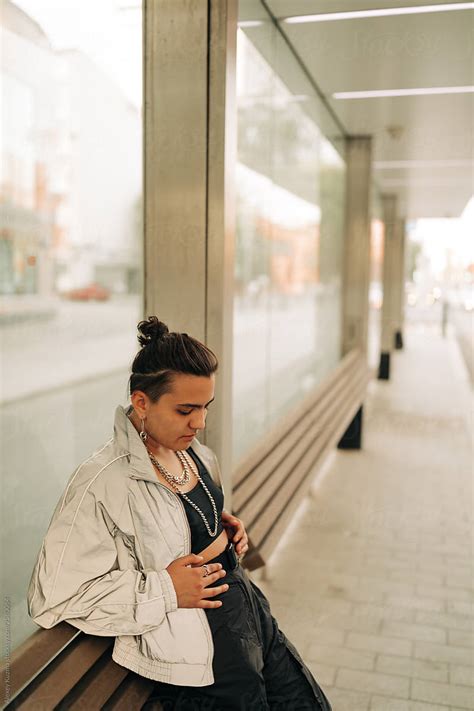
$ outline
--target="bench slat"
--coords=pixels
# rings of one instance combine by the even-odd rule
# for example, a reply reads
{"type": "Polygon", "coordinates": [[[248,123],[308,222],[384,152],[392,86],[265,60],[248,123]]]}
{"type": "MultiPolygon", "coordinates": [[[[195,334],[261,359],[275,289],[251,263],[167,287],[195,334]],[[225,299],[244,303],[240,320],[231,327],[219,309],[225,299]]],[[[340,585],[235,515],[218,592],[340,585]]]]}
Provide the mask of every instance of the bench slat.
{"type": "Polygon", "coordinates": [[[286,434],[282,435],[280,431],[279,441],[260,464],[248,473],[246,477],[241,479],[240,483],[234,486],[233,493],[233,504],[236,510],[241,510],[245,502],[272,471],[280,467],[286,458],[288,453],[294,448],[305,434],[313,425],[315,421],[323,421],[327,410],[335,401],[344,397],[344,388],[350,386],[350,382],[357,376],[355,371],[344,372],[338,381],[334,384],[334,388],[328,392],[314,404],[312,409],[305,412],[304,416],[290,429],[286,429],[286,434]]]}
{"type": "MultiPolygon", "coordinates": [[[[257,521],[249,526],[254,546],[260,547],[264,538],[282,512],[287,508],[292,498],[302,492],[302,483],[308,471],[316,460],[320,452],[326,448],[326,443],[322,443],[320,438],[317,438],[300,460],[297,467],[286,479],[284,483],[268,502],[260,499],[263,507],[257,521]]],[[[345,405],[346,415],[343,419],[338,411],[325,429],[325,440],[336,441],[343,432],[342,426],[346,421],[350,422],[358,408],[361,388],[367,375],[363,374],[353,386],[351,392],[347,394],[345,405]]]]}
{"type": "MultiPolygon", "coordinates": [[[[134,673],[130,673],[111,698],[102,707],[103,711],[138,711],[152,693],[155,683],[153,680],[142,677],[134,673]]],[[[155,701],[156,705],[155,711],[159,711],[163,707],[155,701]]]]}
{"type": "MultiPolygon", "coordinates": [[[[326,392],[331,390],[337,380],[358,361],[363,357],[357,349],[354,349],[346,355],[336,367],[316,388],[305,400],[288,413],[285,414],[284,423],[284,429],[289,432],[307,413],[313,409],[315,404],[324,396],[326,392]]],[[[237,467],[233,475],[233,487],[237,488],[241,480],[247,476],[250,472],[261,464],[268,454],[279,442],[281,438],[282,423],[280,422],[264,437],[260,441],[237,467]]]]}
{"type": "MultiPolygon", "coordinates": [[[[282,512],[280,519],[272,529],[270,529],[258,548],[260,555],[264,560],[268,560],[281,538],[282,533],[286,528],[301,502],[304,496],[303,493],[292,498],[285,511],[282,512]]],[[[321,452],[316,462],[309,469],[307,474],[313,477],[323,464],[327,454],[331,452],[348,426],[352,419],[348,416],[345,423],[342,423],[340,430],[330,437],[325,447],[321,452]]]]}
{"type": "MultiPolygon", "coordinates": [[[[67,623],[63,622],[50,629],[38,629],[13,651],[9,666],[9,680],[8,701],[13,700],[27,684],[40,673],[42,669],[82,633],[67,623]]],[[[0,688],[1,698],[5,700],[7,696],[6,681],[7,677],[5,665],[2,665],[1,672],[0,688]]]]}
{"type": "Polygon", "coordinates": [[[55,659],[25,690],[15,702],[14,708],[29,711],[44,709],[50,711],[70,692],[72,688],[97,661],[101,656],[113,643],[113,637],[86,636],[82,635],[77,644],[69,645],[64,652],[55,659]]]}
{"type": "MultiPolygon", "coordinates": [[[[332,451],[350,423],[353,415],[348,414],[328,439],[326,445],[321,451],[316,461],[309,467],[303,480],[302,485],[299,491],[295,491],[293,497],[269,530],[260,542],[258,546],[258,550],[263,560],[267,560],[275,548],[296,510],[307,491],[307,487],[303,485],[307,477],[314,478],[318,471],[324,464],[326,456],[332,451]]],[[[361,402],[356,397],[355,402],[361,402]]],[[[370,380],[371,375],[367,376],[370,380]]]]}
{"type": "MultiPolygon", "coordinates": [[[[245,479],[234,498],[235,510],[246,519],[247,525],[251,526],[264,502],[270,499],[282,482],[294,468],[306,449],[317,440],[322,438],[326,432],[329,422],[334,419],[334,413],[348,412],[347,394],[354,385],[354,381],[359,382],[364,373],[360,370],[329,403],[324,402],[324,409],[322,413],[318,410],[308,418],[305,426],[306,430],[299,434],[298,440],[293,441],[293,436],[289,437],[290,441],[289,449],[282,458],[268,457],[269,461],[253,472],[252,477],[245,479]]],[[[352,408],[349,407],[352,419],[352,408]]]]}
{"type": "Polygon", "coordinates": [[[115,663],[111,657],[105,658],[103,656],[79,681],[68,695],[56,706],[55,711],[65,711],[69,709],[85,709],[88,711],[101,711],[105,702],[110,698],[123,681],[129,675],[129,670],[115,663]]]}

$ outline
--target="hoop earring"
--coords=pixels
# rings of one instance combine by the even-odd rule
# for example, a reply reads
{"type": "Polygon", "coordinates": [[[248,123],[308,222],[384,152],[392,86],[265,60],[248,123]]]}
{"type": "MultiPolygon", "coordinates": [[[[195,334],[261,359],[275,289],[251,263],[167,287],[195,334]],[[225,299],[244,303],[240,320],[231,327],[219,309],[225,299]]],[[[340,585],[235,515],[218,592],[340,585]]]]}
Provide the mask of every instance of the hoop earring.
{"type": "Polygon", "coordinates": [[[145,418],[140,418],[141,420],[141,430],[139,434],[140,437],[143,442],[146,442],[148,435],[144,427],[145,418]]]}

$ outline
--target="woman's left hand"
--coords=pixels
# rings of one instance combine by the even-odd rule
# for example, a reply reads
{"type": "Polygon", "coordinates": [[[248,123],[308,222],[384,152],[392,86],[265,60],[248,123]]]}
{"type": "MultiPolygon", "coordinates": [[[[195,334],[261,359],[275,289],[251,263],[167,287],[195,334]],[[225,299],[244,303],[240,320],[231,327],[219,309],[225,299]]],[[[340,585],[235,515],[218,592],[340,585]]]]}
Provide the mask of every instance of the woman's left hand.
{"type": "Polygon", "coordinates": [[[221,518],[223,525],[226,530],[229,539],[234,543],[236,552],[238,556],[245,554],[248,550],[248,537],[243,522],[223,509],[221,518]]]}

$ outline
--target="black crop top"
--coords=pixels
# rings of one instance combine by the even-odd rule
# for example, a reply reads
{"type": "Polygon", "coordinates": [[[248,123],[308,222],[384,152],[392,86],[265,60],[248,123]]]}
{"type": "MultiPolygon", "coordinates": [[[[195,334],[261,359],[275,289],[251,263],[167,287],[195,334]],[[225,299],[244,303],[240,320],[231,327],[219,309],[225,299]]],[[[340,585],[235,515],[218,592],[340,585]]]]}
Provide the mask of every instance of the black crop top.
{"type": "MultiPolygon", "coordinates": [[[[221,515],[223,507],[223,493],[221,488],[216,484],[203,464],[190,446],[186,451],[191,457],[197,466],[200,476],[206,485],[215,502],[219,521],[216,536],[211,538],[200,514],[194,508],[184,497],[180,496],[183,503],[191,531],[191,552],[197,554],[203,550],[219,536],[223,529],[221,519],[221,515]]],[[[207,520],[211,531],[215,528],[215,519],[211,501],[199,480],[195,487],[189,491],[185,492],[187,497],[200,508],[207,520]]]]}

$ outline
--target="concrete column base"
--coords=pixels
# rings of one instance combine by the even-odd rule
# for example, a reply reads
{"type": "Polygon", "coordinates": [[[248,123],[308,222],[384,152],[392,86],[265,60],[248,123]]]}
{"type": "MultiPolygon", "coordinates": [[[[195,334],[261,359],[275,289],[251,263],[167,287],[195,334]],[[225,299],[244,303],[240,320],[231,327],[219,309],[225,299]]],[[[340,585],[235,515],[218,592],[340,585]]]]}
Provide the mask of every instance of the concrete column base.
{"type": "Polygon", "coordinates": [[[361,449],[361,448],[363,417],[363,406],[361,406],[354,417],[344,434],[340,440],[337,446],[340,449],[361,449]]]}
{"type": "Polygon", "coordinates": [[[401,330],[396,330],[394,336],[394,348],[397,349],[403,349],[403,336],[401,330]]]}
{"type": "Polygon", "coordinates": [[[382,352],[380,357],[380,361],[378,373],[378,379],[385,380],[390,380],[390,352],[382,352]]]}

